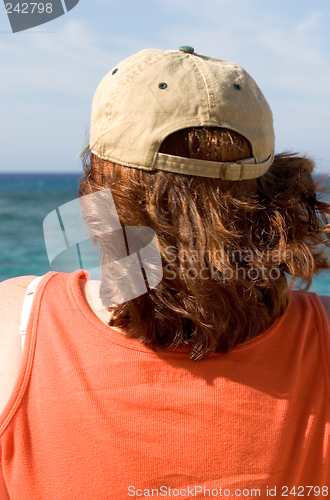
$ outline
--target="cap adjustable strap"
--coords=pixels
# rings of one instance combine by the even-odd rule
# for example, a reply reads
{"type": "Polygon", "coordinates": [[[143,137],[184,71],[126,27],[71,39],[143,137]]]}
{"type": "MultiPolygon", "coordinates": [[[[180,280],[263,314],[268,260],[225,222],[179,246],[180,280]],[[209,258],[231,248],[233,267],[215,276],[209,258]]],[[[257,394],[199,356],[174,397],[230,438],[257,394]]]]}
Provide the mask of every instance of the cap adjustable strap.
{"type": "Polygon", "coordinates": [[[273,162],[274,154],[270,155],[268,159],[264,162],[256,164],[254,158],[247,159],[233,163],[208,161],[174,156],[162,153],[158,153],[153,165],[153,169],[158,169],[188,175],[192,175],[215,178],[220,178],[224,180],[230,180],[234,181],[252,179],[262,176],[268,169],[273,162]]]}

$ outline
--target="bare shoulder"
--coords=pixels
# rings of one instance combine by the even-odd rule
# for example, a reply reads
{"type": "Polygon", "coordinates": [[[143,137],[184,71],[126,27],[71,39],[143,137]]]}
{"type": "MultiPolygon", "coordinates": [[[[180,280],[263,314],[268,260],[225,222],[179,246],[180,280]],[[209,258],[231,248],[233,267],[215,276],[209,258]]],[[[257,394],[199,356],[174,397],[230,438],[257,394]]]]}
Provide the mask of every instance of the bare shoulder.
{"type": "MultiPolygon", "coordinates": [[[[11,297],[15,297],[15,294],[20,290],[24,290],[24,296],[27,287],[34,279],[39,276],[29,275],[27,276],[22,276],[16,277],[0,282],[0,297],[2,302],[8,295],[8,301],[11,297]]],[[[2,305],[0,302],[0,308],[2,305]]]]}
{"type": "Polygon", "coordinates": [[[319,297],[325,310],[329,320],[329,325],[330,323],[330,296],[324,295],[319,295],[319,297]]]}
{"type": "Polygon", "coordinates": [[[22,276],[4,281],[0,283],[0,382],[0,415],[9,398],[15,383],[21,364],[22,359],[21,338],[19,330],[21,319],[22,309],[27,287],[37,276],[22,276]]]}
{"type": "Polygon", "coordinates": [[[17,326],[20,326],[22,308],[27,287],[37,276],[21,276],[4,281],[0,283],[0,347],[2,347],[2,342],[6,338],[12,338],[11,330],[17,326]]]}

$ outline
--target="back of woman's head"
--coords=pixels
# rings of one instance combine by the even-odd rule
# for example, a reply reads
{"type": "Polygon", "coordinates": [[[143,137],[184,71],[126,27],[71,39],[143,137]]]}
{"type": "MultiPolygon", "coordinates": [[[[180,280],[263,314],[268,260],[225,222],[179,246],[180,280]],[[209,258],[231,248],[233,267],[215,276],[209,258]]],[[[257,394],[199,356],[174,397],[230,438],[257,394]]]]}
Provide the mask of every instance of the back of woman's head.
{"type": "MultiPolygon", "coordinates": [[[[163,278],[159,284],[141,296],[111,309],[113,313],[110,325],[122,328],[128,337],[137,338],[154,350],[168,349],[184,344],[190,346],[190,359],[199,360],[214,352],[227,353],[237,345],[263,333],[285,310],[288,303],[288,288],[287,277],[291,277],[291,286],[295,278],[301,278],[309,287],[314,273],[330,267],[326,253],[328,238],[326,227],[329,205],[317,199],[316,187],[312,178],[313,162],[306,158],[288,154],[277,155],[270,169],[261,177],[249,180],[234,181],[180,174],[158,170],[152,172],[113,164],[87,152],[84,158],[85,177],[80,182],[80,196],[110,187],[122,226],[148,226],[156,232],[163,265],[163,278]]],[[[239,134],[228,129],[208,127],[197,127],[178,131],[166,138],[161,147],[160,152],[170,155],[221,162],[234,162],[252,156],[249,142],[239,134]]],[[[92,235],[103,250],[102,260],[106,263],[106,234],[94,233],[91,227],[92,235]]],[[[102,288],[104,295],[111,285],[103,265],[102,288]]]]}

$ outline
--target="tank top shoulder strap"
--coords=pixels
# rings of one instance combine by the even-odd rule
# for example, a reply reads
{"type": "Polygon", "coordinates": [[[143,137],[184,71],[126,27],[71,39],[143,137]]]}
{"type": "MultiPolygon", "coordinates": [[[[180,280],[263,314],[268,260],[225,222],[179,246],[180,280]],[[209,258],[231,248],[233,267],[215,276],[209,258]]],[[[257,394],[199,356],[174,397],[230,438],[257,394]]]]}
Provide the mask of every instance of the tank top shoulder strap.
{"type": "Polygon", "coordinates": [[[24,349],[24,345],[27,326],[32,306],[36,291],[39,284],[44,275],[36,278],[28,285],[26,292],[22,310],[20,330],[22,346],[22,352],[24,349]]]}
{"type": "Polygon", "coordinates": [[[317,324],[319,335],[321,350],[321,354],[325,372],[325,376],[328,389],[329,399],[330,397],[330,302],[329,297],[325,296],[320,296],[314,292],[308,292],[313,304],[316,311],[317,324]]]}

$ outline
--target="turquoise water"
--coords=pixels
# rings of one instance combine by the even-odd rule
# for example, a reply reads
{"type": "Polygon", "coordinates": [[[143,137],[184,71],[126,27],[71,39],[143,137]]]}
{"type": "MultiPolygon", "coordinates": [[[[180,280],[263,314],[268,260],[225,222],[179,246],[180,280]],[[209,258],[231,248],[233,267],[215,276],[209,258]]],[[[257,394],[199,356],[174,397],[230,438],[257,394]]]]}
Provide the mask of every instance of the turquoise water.
{"type": "Polygon", "coordinates": [[[48,214],[59,206],[77,197],[77,182],[80,176],[72,174],[0,174],[0,281],[16,276],[27,275],[42,275],[51,270],[46,251],[43,234],[43,220],[48,214]]]}
{"type": "MultiPolygon", "coordinates": [[[[79,175],[73,174],[0,174],[0,281],[21,275],[42,275],[51,270],[46,251],[43,233],[43,220],[51,212],[61,205],[70,201],[77,197],[79,175]]],[[[314,278],[311,290],[321,294],[330,295],[330,270],[314,278]]]]}

